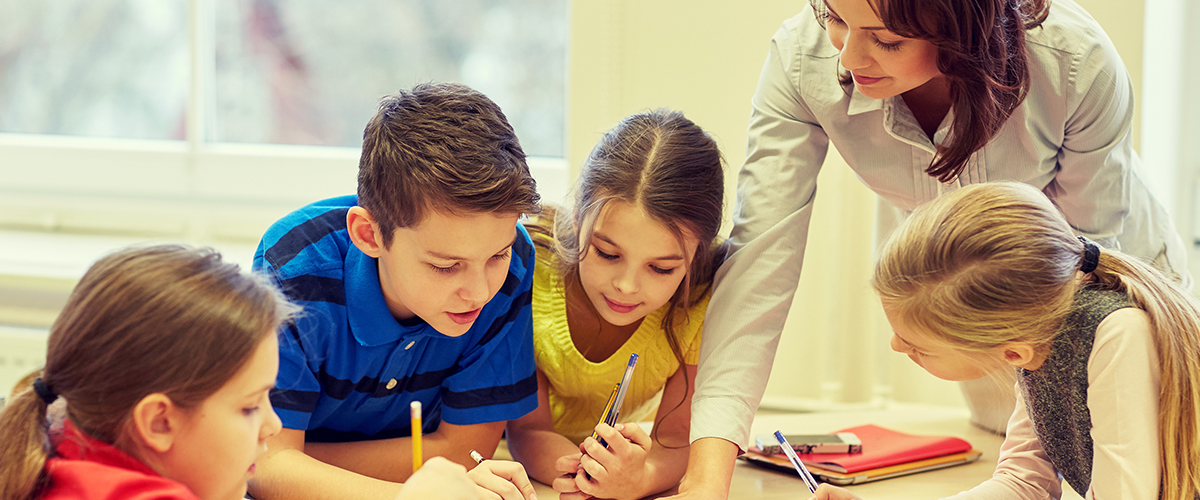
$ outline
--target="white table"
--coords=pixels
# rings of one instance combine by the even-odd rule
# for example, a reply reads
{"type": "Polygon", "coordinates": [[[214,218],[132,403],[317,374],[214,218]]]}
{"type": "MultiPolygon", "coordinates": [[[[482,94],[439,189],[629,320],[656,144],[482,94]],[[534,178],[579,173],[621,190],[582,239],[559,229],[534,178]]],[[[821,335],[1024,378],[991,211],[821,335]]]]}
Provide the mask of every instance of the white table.
{"type": "MultiPolygon", "coordinates": [[[[768,434],[780,429],[786,433],[823,433],[864,424],[874,424],[910,434],[951,435],[965,439],[984,454],[978,461],[964,465],[847,487],[866,500],[934,499],[952,495],[981,483],[991,476],[1003,438],[971,425],[966,410],[919,406],[898,406],[884,410],[766,415],[757,416],[752,426],[753,434],[768,434]]],[[[729,498],[737,500],[748,499],[805,499],[808,493],[799,477],[758,467],[739,460],[735,467],[729,498]]],[[[535,482],[539,500],[556,499],[557,495],[550,487],[535,482]]],[[[1064,482],[1064,499],[1081,499],[1064,482]]],[[[496,457],[509,457],[506,445],[502,443],[496,457]]]]}

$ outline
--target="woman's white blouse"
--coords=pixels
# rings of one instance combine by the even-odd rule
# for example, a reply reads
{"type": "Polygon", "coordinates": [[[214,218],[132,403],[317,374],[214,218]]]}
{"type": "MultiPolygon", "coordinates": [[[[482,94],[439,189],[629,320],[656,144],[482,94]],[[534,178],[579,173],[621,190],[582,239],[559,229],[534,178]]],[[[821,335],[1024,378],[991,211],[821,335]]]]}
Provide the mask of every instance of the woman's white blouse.
{"type": "MultiPolygon", "coordinates": [[[[1188,278],[1183,244],[1165,211],[1139,178],[1140,160],[1132,148],[1133,91],[1128,74],[1109,38],[1085,10],[1069,0],[1054,0],[1044,26],[1026,31],[1031,92],[993,139],[975,154],[957,180],[945,185],[925,173],[936,150],[900,96],[877,101],[838,84],[839,58],[809,7],[785,22],[774,36],[752,105],[747,158],[741,171],[731,237],[735,251],[719,271],[705,324],[691,428],[692,439],[719,437],[747,447],[750,424],[766,386],[771,361],[798,283],[816,190],[817,175],[831,141],[860,179],[885,201],[905,211],[966,184],[1005,180],[1022,181],[1043,190],[1059,207],[1075,230],[1106,246],[1155,262],[1188,278]]],[[[954,116],[945,117],[933,139],[941,142],[954,116]]]]}

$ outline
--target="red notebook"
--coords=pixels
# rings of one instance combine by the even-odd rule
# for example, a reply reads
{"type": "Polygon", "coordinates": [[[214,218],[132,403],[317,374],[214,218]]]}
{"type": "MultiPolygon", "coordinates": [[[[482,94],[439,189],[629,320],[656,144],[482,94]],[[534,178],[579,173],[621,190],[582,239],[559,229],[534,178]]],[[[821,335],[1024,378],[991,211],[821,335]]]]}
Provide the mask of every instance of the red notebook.
{"type": "Polygon", "coordinates": [[[873,425],[865,425],[834,431],[834,433],[847,432],[856,434],[862,443],[863,452],[852,454],[798,454],[799,458],[807,464],[822,468],[845,473],[850,473],[916,461],[940,456],[966,452],[972,449],[968,442],[959,438],[947,436],[918,436],[901,433],[873,425]]]}

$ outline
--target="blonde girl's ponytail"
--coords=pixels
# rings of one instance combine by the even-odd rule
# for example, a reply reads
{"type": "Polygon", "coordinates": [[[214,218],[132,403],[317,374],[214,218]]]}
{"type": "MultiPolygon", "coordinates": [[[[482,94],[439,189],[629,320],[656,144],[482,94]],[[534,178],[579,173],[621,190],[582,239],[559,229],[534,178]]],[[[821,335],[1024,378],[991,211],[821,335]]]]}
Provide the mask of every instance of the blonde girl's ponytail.
{"type": "Polygon", "coordinates": [[[40,370],[25,377],[17,386],[12,398],[0,412],[0,500],[30,500],[36,497],[44,481],[44,467],[50,451],[46,420],[48,403],[35,390],[33,384],[41,374],[40,370]]]}
{"type": "Polygon", "coordinates": [[[1162,500],[1193,500],[1200,491],[1200,301],[1147,263],[1115,251],[1091,249],[1077,237],[1060,212],[1043,193],[1030,186],[1012,181],[971,185],[938,198],[918,208],[893,235],[877,263],[872,284],[887,306],[928,335],[964,351],[986,352],[1015,340],[1048,349],[1069,310],[1080,282],[1125,294],[1134,306],[1147,312],[1160,366],[1159,422],[1160,490],[1162,500]]]}
{"type": "Polygon", "coordinates": [[[1159,452],[1162,469],[1160,496],[1161,500],[1192,500],[1200,491],[1200,375],[1200,302],[1176,283],[1148,264],[1129,256],[1115,252],[1102,251],[1098,267],[1092,274],[1093,280],[1104,288],[1124,292],[1135,305],[1147,313],[1160,364],[1159,429],[1159,452]]]}

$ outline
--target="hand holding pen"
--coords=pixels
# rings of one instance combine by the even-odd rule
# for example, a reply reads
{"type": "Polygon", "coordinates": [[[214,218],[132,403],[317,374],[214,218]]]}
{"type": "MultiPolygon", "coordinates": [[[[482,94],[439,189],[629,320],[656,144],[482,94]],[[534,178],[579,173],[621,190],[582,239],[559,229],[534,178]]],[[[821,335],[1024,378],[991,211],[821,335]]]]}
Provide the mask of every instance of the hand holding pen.
{"type": "Polygon", "coordinates": [[[585,439],[581,446],[582,453],[579,460],[579,467],[585,474],[575,474],[573,486],[586,495],[598,498],[636,498],[646,495],[641,490],[649,481],[646,463],[653,445],[650,436],[636,423],[621,423],[611,426],[601,423],[596,426],[597,433],[609,444],[605,447],[597,439],[585,439]]]}
{"type": "Polygon", "coordinates": [[[478,485],[480,498],[508,500],[538,500],[534,488],[525,471],[524,467],[518,462],[505,460],[488,460],[475,450],[470,450],[470,455],[477,465],[466,474],[478,485]]]}
{"type": "Polygon", "coordinates": [[[639,356],[632,352],[620,382],[615,385],[592,435],[580,444],[581,453],[577,459],[573,456],[561,458],[557,469],[564,469],[563,459],[577,460],[577,471],[573,477],[567,476],[563,481],[555,480],[555,489],[563,494],[562,498],[573,498],[577,495],[584,495],[610,498],[614,497],[614,487],[629,487],[642,481],[629,481],[630,477],[644,472],[646,456],[649,452],[651,444],[650,437],[635,424],[617,424],[618,419],[639,356]],[[613,481],[607,480],[611,477],[619,477],[622,481],[613,481]]]}

